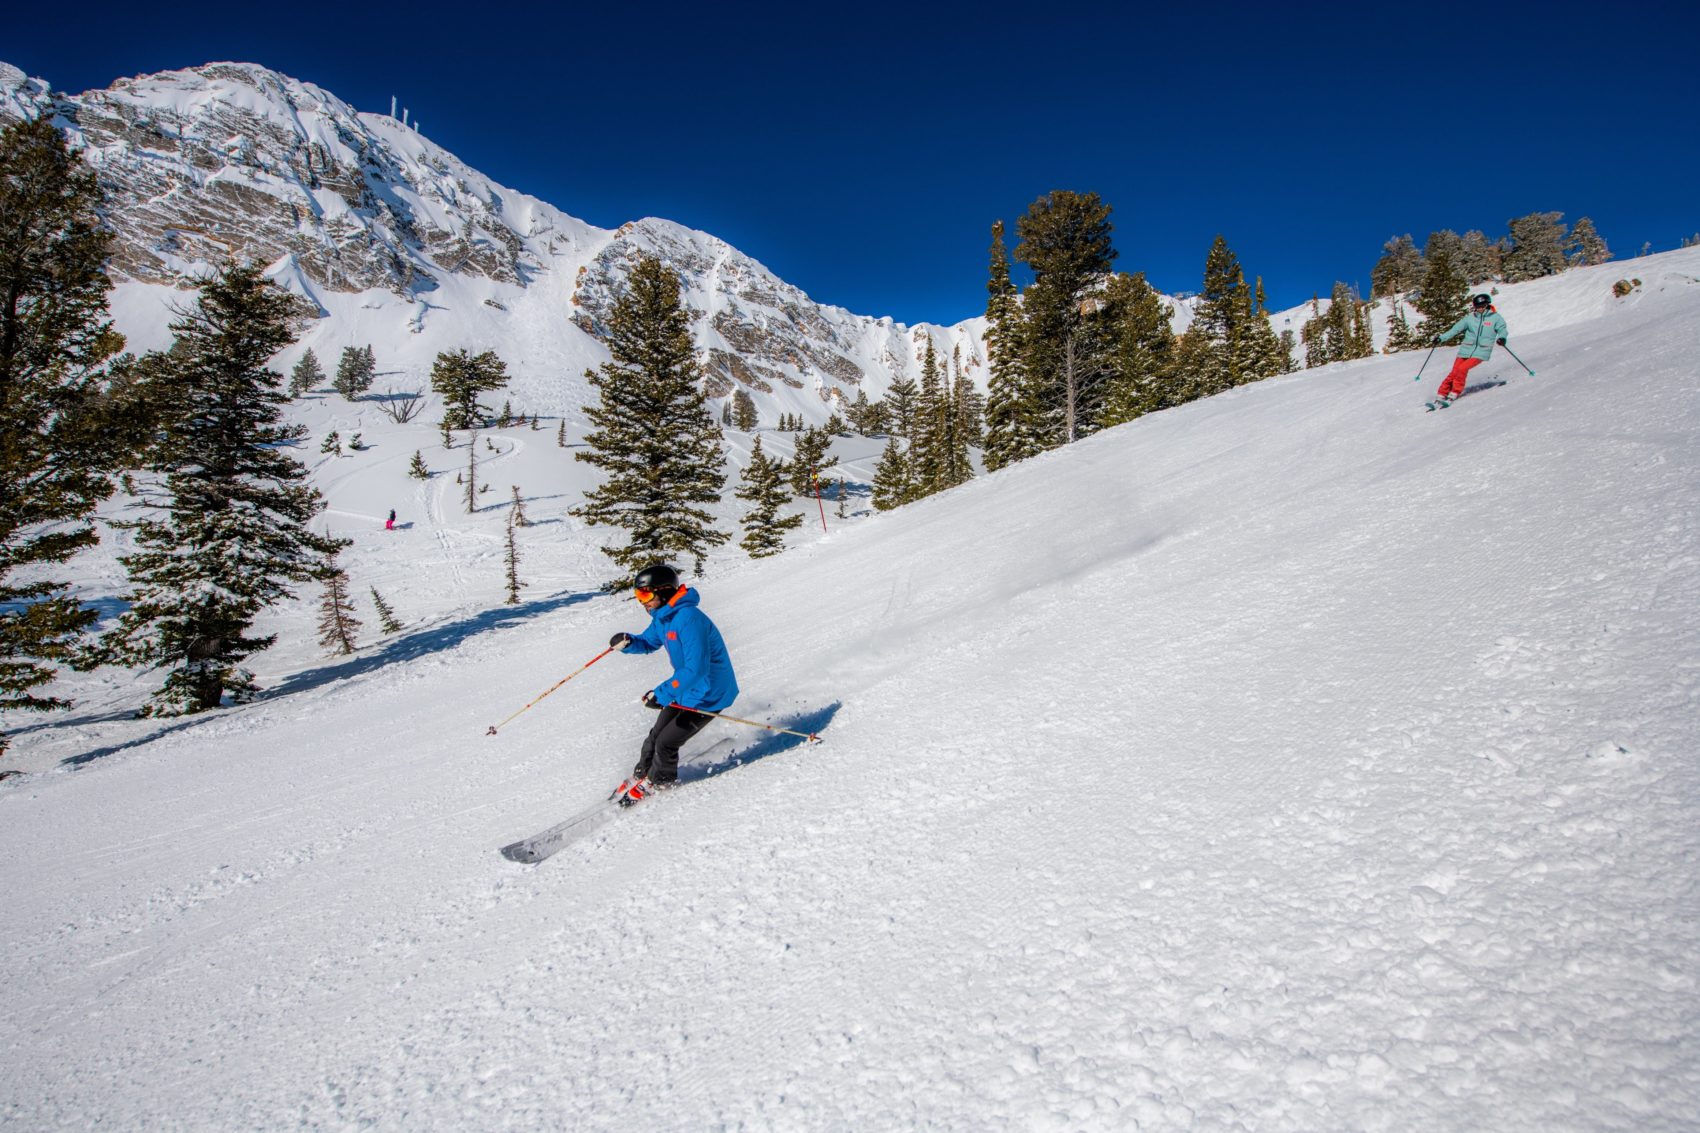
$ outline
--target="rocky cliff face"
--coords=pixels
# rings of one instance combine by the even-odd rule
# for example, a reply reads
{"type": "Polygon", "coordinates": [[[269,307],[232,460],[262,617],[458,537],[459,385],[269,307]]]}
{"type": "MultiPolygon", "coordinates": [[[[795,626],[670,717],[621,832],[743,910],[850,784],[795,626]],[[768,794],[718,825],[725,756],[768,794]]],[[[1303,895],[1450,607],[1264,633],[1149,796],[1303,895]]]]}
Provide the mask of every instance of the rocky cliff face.
{"type": "Polygon", "coordinates": [[[571,296],[546,333],[602,336],[607,315],[638,257],[656,254],[682,275],[712,396],[727,396],[737,384],[818,419],[854,399],[858,388],[877,399],[894,379],[917,375],[927,333],[947,365],[954,350],[966,375],[984,381],[978,319],[954,328],[913,328],[820,305],[720,239],[663,220],[643,219],[610,232],[592,227],[535,198],[501,187],[389,115],[362,113],[322,89],[252,64],[218,63],[118,81],[106,89],[69,97],[0,63],[0,119],[48,114],[80,146],[107,194],[107,222],[118,235],[114,272],[144,283],[178,286],[233,256],[257,261],[292,279],[330,315],[330,295],[387,291],[408,314],[404,329],[421,334],[427,311],[478,303],[505,312],[504,294],[567,273],[571,296]]]}

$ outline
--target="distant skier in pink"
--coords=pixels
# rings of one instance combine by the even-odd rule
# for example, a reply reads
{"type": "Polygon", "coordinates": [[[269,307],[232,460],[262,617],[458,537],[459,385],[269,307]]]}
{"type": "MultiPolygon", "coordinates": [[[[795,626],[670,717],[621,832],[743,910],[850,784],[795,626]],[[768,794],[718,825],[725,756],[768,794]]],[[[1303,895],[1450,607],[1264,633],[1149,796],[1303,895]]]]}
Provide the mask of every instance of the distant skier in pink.
{"type": "Polygon", "coordinates": [[[396,511],[392,508],[389,512],[385,525],[386,531],[394,530],[396,519],[396,511]]]}

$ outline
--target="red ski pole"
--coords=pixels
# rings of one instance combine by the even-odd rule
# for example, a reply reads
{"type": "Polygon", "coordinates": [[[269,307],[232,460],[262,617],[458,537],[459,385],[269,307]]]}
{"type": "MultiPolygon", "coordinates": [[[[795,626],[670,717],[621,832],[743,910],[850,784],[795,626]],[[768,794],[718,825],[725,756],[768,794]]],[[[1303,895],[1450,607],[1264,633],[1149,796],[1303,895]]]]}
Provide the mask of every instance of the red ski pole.
{"type": "Polygon", "coordinates": [[[497,735],[500,727],[505,726],[522,713],[527,710],[604,657],[615,650],[614,645],[594,657],[578,670],[567,676],[497,725],[490,726],[486,735],[497,735]]]}

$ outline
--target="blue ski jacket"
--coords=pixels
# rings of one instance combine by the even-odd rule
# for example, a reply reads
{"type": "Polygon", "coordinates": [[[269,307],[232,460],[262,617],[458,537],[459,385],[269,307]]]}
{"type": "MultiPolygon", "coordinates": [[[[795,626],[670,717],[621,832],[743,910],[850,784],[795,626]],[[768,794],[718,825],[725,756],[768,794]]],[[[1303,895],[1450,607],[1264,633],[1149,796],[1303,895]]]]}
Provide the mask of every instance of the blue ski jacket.
{"type": "Polygon", "coordinates": [[[1467,314],[1440,336],[1440,341],[1445,343],[1461,333],[1463,337],[1456,357],[1487,359],[1491,356],[1496,340],[1507,337],[1507,328],[1504,320],[1491,306],[1485,316],[1472,312],[1467,314]]]}
{"type": "Polygon", "coordinates": [[[718,713],[733,703],[739,690],[726,645],[715,624],[698,607],[700,598],[694,590],[682,587],[672,599],[653,613],[648,627],[640,634],[634,635],[622,653],[647,654],[664,648],[673,666],[673,674],[654,689],[655,698],[663,705],[676,704],[718,713]]]}

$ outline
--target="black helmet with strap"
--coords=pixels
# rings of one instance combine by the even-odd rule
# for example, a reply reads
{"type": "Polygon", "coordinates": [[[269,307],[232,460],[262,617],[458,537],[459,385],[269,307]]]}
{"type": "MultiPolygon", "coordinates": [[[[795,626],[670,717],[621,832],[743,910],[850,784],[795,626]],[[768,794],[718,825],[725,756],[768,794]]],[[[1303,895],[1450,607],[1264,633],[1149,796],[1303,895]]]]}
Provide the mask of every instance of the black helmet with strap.
{"type": "Polygon", "coordinates": [[[1478,311],[1488,309],[1492,304],[1491,296],[1484,293],[1475,295],[1472,300],[1472,307],[1478,311]]]}
{"type": "Polygon", "coordinates": [[[634,589],[649,591],[664,601],[671,598],[680,588],[680,581],[677,572],[670,566],[664,563],[657,563],[643,569],[636,576],[633,583],[634,589]]]}

